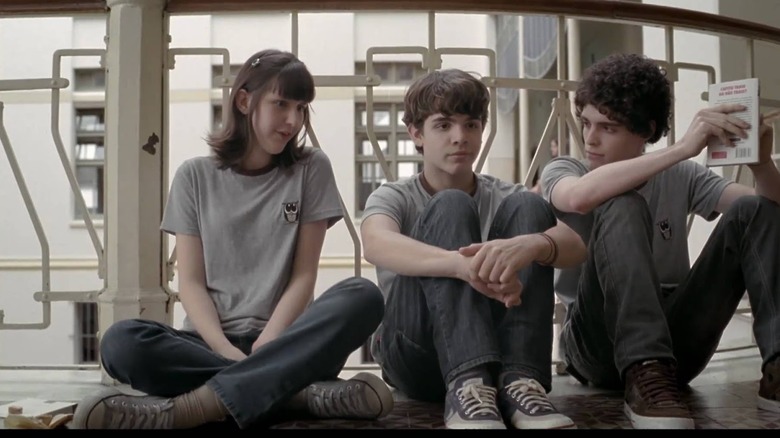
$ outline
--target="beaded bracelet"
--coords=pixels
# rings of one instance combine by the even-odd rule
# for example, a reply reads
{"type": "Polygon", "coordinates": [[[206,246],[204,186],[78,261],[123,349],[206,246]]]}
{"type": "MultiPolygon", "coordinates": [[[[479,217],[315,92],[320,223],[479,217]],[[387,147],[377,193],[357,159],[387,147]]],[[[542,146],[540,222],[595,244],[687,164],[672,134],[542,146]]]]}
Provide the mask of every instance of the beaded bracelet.
{"type": "Polygon", "coordinates": [[[548,266],[553,265],[557,261],[558,255],[558,246],[554,239],[542,231],[541,233],[537,233],[546,239],[550,245],[551,248],[550,255],[542,261],[539,261],[540,264],[548,266]]]}

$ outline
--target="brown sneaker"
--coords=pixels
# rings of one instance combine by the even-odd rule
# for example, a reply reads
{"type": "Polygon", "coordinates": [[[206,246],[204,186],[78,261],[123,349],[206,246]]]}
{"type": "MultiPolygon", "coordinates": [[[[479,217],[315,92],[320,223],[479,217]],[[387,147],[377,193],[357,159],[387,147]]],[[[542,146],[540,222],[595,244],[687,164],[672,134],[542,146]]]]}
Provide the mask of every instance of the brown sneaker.
{"type": "Polygon", "coordinates": [[[656,360],[648,360],[631,366],[626,373],[625,400],[624,410],[635,429],[694,429],[694,423],[688,407],[682,402],[676,380],[675,367],[671,364],[656,360]]]}
{"type": "Polygon", "coordinates": [[[765,365],[762,373],[763,375],[760,381],[759,395],[758,400],[758,408],[769,411],[780,413],[780,355],[773,360],[769,362],[765,365]]]}

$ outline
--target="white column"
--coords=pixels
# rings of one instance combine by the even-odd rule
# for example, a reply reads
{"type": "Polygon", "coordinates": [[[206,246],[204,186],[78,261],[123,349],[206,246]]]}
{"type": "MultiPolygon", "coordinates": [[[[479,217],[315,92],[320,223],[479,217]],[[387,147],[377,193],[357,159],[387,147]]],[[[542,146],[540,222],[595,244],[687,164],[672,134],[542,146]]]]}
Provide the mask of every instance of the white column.
{"type": "MultiPolygon", "coordinates": [[[[519,110],[518,115],[518,122],[519,126],[518,131],[518,137],[519,150],[517,155],[519,167],[518,177],[520,181],[524,181],[531,163],[532,158],[531,154],[532,148],[530,134],[531,136],[530,115],[531,107],[529,103],[529,91],[524,88],[519,89],[518,106],[519,110]]],[[[518,46],[519,54],[519,75],[521,79],[526,77],[524,61],[524,21],[522,16],[518,18],[519,22],[518,28],[519,36],[519,42],[518,46]]]]}
{"type": "MultiPolygon", "coordinates": [[[[580,38],[580,23],[578,19],[567,19],[567,32],[568,60],[567,64],[568,68],[568,79],[579,81],[582,75],[581,62],[581,52],[582,50],[580,38]]],[[[570,155],[576,158],[583,158],[581,153],[572,138],[569,138],[568,144],[568,148],[559,144],[559,153],[562,155],[570,155]]],[[[576,93],[570,91],[569,96],[572,114],[574,114],[575,109],[574,100],[576,93]]],[[[578,132],[569,132],[570,137],[576,135],[582,135],[578,132]]]]}
{"type": "MultiPolygon", "coordinates": [[[[162,215],[163,193],[163,157],[161,141],[166,138],[163,132],[163,99],[164,57],[168,42],[164,24],[164,0],[108,0],[109,15],[107,61],[106,126],[106,210],[105,215],[106,291],[99,296],[99,337],[112,324],[122,319],[141,318],[169,323],[171,319],[169,296],[163,288],[162,268],[164,259],[162,252],[162,236],[159,228],[162,215]]],[[[108,384],[110,379],[105,374],[102,379],[108,384]]]]}

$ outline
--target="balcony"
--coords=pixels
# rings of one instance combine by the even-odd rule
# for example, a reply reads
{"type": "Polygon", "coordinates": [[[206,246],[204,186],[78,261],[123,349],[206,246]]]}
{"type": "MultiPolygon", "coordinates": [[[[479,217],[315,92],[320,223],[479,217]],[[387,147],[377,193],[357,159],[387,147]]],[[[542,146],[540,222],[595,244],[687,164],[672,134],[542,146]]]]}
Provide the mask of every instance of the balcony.
{"type": "MultiPolygon", "coordinates": [[[[318,89],[311,144],[322,148],[332,159],[347,218],[328,233],[316,291],[354,273],[375,280],[374,268],[363,259],[356,233],[365,196],[382,182],[415,173],[419,162],[397,122],[398,102],[409,79],[428,69],[452,66],[478,72],[495,96],[478,169],[532,187],[534,176],[550,157],[542,146],[557,138],[562,154],[581,156],[576,123],[571,116],[571,92],[584,67],[611,51],[643,51],[668,69],[676,83],[675,121],[666,144],[679,137],[695,110],[705,105],[702,94],[710,82],[753,76],[761,78],[765,107],[780,107],[780,87],[774,82],[780,30],[760,23],[777,23],[778,13],[756,1],[737,8],[725,1],[683,2],[679,10],[653,4],[599,0],[382,2],[378,1],[310,2],[172,0],[165,1],[10,1],[0,3],[0,35],[20,39],[1,50],[0,86],[4,155],[0,172],[2,199],[13,213],[4,217],[0,256],[0,405],[26,398],[74,402],[101,385],[113,383],[96,364],[95,341],[112,322],[141,315],[177,326],[184,313],[177,301],[176,254],[171,241],[159,233],[159,222],[171,175],[184,158],[204,153],[202,134],[220,122],[235,65],[259,48],[278,47],[298,53],[316,75],[318,89]],[[28,51],[23,43],[38,18],[55,38],[37,37],[47,50],[28,51]],[[544,47],[524,47],[521,36],[547,37],[544,47]],[[238,30],[255,32],[243,39],[229,35],[238,30]],[[541,18],[544,25],[517,16],[541,18]],[[99,79],[106,70],[118,74],[99,79]]],[[[745,302],[722,341],[722,348],[688,394],[699,428],[776,428],[780,415],[755,410],[760,357],[752,342],[750,312],[745,302]]],[[[580,386],[557,368],[551,400],[582,428],[628,428],[620,394],[580,386]]],[[[276,428],[442,428],[441,406],[408,401],[400,393],[397,410],[382,422],[282,421],[276,428]]],[[[364,351],[355,351],[344,369],[343,378],[364,369],[379,372],[364,351]]],[[[699,251],[712,225],[691,218],[689,238],[692,250],[699,251]]],[[[747,183],[750,172],[728,168],[723,175],[747,183]]]]}

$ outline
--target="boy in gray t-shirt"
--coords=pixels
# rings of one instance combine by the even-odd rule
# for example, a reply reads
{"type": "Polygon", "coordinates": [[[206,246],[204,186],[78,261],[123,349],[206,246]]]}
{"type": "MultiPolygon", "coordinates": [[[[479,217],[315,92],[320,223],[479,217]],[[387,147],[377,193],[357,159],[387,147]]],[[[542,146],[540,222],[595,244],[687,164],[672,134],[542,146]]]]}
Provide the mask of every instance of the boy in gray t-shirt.
{"type": "Polygon", "coordinates": [[[490,96],[483,82],[460,70],[434,71],[415,82],[406,93],[404,122],[423,159],[423,172],[410,178],[380,186],[367,200],[361,228],[366,259],[377,266],[379,283],[388,300],[382,325],[373,338],[372,351],[387,381],[414,399],[445,402],[445,425],[449,428],[506,428],[505,423],[517,428],[571,428],[574,422],[556,410],[545,395],[551,386],[551,366],[553,294],[553,267],[575,266],[585,258],[584,242],[567,225],[557,223],[550,205],[537,195],[493,177],[474,173],[472,167],[480,150],[490,96]]]}
{"type": "Polygon", "coordinates": [[[559,218],[570,225],[588,242],[588,260],[579,268],[562,272],[557,287],[570,303],[560,342],[571,374],[600,386],[625,389],[625,410],[635,428],[694,428],[691,412],[681,399],[678,385],[688,384],[707,364],[746,289],[755,318],[754,333],[764,363],[759,395],[759,407],[780,412],[780,237],[780,174],[771,159],[772,127],[762,123],[760,163],[749,166],[756,180],[756,189],[728,181],[689,158],[695,157],[716,137],[731,145],[729,137],[744,136],[747,124],[732,114],[745,109],[737,104],[712,107],[699,111],[685,134],[675,145],[650,153],[644,153],[645,144],[657,142],[668,130],[671,106],[671,85],[661,68],[641,55],[611,55],[587,69],[576,93],[575,107],[582,124],[586,159],[580,162],[569,157],[554,158],[545,168],[541,176],[543,196],[552,203],[559,218]],[[692,212],[710,221],[723,214],[692,269],[689,264],[687,218],[692,212]]]}

